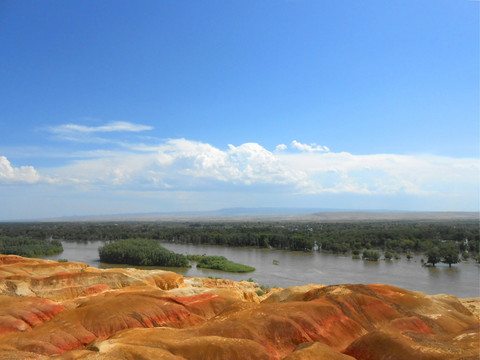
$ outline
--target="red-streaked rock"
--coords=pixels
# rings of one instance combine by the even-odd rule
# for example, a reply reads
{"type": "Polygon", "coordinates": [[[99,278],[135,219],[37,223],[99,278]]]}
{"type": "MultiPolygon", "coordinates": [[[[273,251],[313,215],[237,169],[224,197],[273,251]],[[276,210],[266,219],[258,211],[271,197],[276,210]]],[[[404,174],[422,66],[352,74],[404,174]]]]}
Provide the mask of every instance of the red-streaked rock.
{"type": "Polygon", "coordinates": [[[480,299],[468,299],[467,308],[456,297],[448,295],[431,296],[382,284],[325,286],[312,284],[285,289],[275,289],[260,297],[258,284],[220,279],[186,278],[172,272],[157,270],[148,271],[126,268],[102,270],[88,267],[80,263],[67,263],[0,255],[0,359],[41,359],[55,355],[63,359],[228,359],[232,360],[255,359],[334,359],[339,360],[360,359],[478,359],[480,320],[468,309],[477,310],[480,299]]]}
{"type": "Polygon", "coordinates": [[[76,308],[65,310],[48,323],[38,327],[21,337],[11,336],[0,337],[0,342],[8,343],[18,349],[36,352],[45,355],[58,354],[69,350],[82,348],[95,339],[105,339],[122,330],[133,328],[158,327],[183,328],[201,324],[238,300],[234,297],[227,297],[214,294],[208,294],[178,298],[165,296],[165,291],[157,290],[108,292],[82,300],[76,308]]]}
{"type": "Polygon", "coordinates": [[[33,328],[42,324],[50,320],[66,308],[61,305],[49,300],[33,297],[19,298],[2,295],[0,295],[0,335],[9,332],[20,332],[29,331],[33,328]]]}

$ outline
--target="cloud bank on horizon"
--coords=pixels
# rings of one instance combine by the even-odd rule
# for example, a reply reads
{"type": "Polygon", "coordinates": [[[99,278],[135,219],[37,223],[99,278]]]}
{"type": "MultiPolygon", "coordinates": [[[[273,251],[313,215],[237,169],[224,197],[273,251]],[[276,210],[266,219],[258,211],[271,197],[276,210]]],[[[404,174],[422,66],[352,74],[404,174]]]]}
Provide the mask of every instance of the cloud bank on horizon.
{"type": "MultiPolygon", "coordinates": [[[[147,144],[143,142],[116,142],[106,137],[102,139],[112,142],[110,150],[89,151],[88,155],[80,153],[60,166],[34,168],[27,164],[13,166],[6,156],[0,156],[0,184],[5,185],[16,185],[16,189],[29,188],[39,196],[46,186],[52,191],[58,188],[67,193],[83,193],[93,197],[99,195],[107,189],[119,199],[124,194],[143,196],[155,193],[180,198],[194,194],[200,200],[205,193],[205,208],[209,208],[207,197],[214,193],[227,195],[233,193],[246,198],[251,197],[250,206],[255,207],[263,205],[255,201],[253,193],[262,192],[279,199],[279,204],[286,206],[296,206],[291,202],[282,202],[283,198],[310,196],[321,201],[323,195],[359,195],[374,198],[380,196],[414,196],[427,202],[432,198],[444,200],[449,210],[477,210],[471,197],[478,197],[478,184],[480,169],[480,160],[472,158],[453,158],[442,156],[419,155],[379,154],[365,155],[331,151],[326,145],[306,144],[294,139],[289,145],[279,144],[272,152],[256,142],[231,145],[221,149],[205,142],[182,138],[159,140],[152,140],[147,144]]],[[[97,142],[97,133],[124,132],[138,132],[152,130],[151,126],[122,122],[113,122],[96,127],[68,124],[49,128],[50,133],[62,140],[67,132],[68,139],[81,138],[85,141],[97,142]]],[[[228,200],[224,203],[218,203],[219,208],[233,206],[228,200]]],[[[159,205],[158,211],[169,210],[159,205]]]]}

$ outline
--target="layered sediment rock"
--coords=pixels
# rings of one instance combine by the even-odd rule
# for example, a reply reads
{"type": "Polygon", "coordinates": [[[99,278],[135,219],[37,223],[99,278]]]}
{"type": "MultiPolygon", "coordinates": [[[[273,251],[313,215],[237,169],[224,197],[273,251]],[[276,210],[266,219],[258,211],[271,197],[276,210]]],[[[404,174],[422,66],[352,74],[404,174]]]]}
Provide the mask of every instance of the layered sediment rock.
{"type": "Polygon", "coordinates": [[[0,255],[0,359],[43,359],[54,355],[61,359],[336,359],[479,359],[479,318],[471,311],[478,308],[479,298],[465,300],[465,307],[457,297],[447,295],[431,296],[386,285],[341,285],[333,286],[311,285],[273,290],[264,295],[255,283],[185,277],[171,272],[156,270],[117,269],[99,270],[80,263],[67,263],[0,255]]]}

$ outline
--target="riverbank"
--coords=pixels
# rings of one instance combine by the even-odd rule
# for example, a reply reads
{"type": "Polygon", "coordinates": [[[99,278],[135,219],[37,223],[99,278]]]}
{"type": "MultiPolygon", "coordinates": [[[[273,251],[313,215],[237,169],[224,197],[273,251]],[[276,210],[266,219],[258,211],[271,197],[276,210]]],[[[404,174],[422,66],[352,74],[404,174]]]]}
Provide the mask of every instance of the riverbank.
{"type": "MultiPolygon", "coordinates": [[[[223,246],[178,244],[167,242],[161,242],[162,246],[177,253],[186,254],[204,254],[222,256],[235,262],[252,265],[257,270],[247,274],[226,274],[220,271],[196,268],[163,268],[167,270],[174,271],[184,276],[219,277],[239,281],[251,278],[256,282],[273,288],[277,286],[282,287],[298,286],[307,283],[320,283],[328,285],[347,283],[353,284],[372,283],[380,283],[392,285],[415,291],[422,291],[429,294],[449,293],[462,298],[480,296],[480,287],[478,281],[480,277],[480,267],[472,261],[454,265],[450,270],[447,265],[441,264],[434,268],[426,268],[421,266],[421,256],[415,256],[410,260],[403,258],[399,260],[381,261],[374,263],[358,260],[352,260],[350,256],[335,255],[322,252],[309,253],[267,249],[227,247],[223,246]],[[274,260],[278,260],[278,265],[274,265],[274,260]]],[[[48,258],[53,259],[65,259],[85,262],[91,266],[99,268],[113,266],[100,263],[98,255],[98,247],[103,245],[104,241],[94,241],[90,242],[62,242],[64,249],[64,253],[48,258]]]]}
{"type": "Polygon", "coordinates": [[[183,276],[169,271],[119,268],[102,270],[76,262],[59,262],[0,255],[0,358],[47,359],[54,355],[61,359],[135,358],[152,359],[252,359],[267,360],[318,359],[363,360],[385,356],[392,358],[434,358],[439,360],[473,358],[478,355],[480,321],[468,308],[480,307],[480,299],[468,299],[468,307],[464,307],[459,299],[450,295],[432,296],[382,284],[331,285],[313,284],[261,292],[257,283],[183,276]]]}

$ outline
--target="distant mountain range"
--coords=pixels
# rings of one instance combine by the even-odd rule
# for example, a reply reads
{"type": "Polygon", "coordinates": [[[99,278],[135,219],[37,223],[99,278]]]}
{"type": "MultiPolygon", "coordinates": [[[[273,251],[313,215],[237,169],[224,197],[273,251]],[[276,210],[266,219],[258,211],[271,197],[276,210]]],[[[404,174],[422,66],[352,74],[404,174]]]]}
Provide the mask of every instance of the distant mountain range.
{"type": "Polygon", "coordinates": [[[249,208],[238,207],[236,208],[228,208],[210,211],[194,211],[172,212],[144,213],[134,213],[88,216],[72,216],[56,218],[42,219],[36,219],[36,221],[146,221],[245,221],[266,220],[279,221],[284,220],[307,221],[355,221],[378,220],[437,220],[460,219],[480,219],[480,212],[426,212],[404,211],[380,210],[359,210],[337,209],[303,208],[277,208],[271,207],[249,208]]]}

